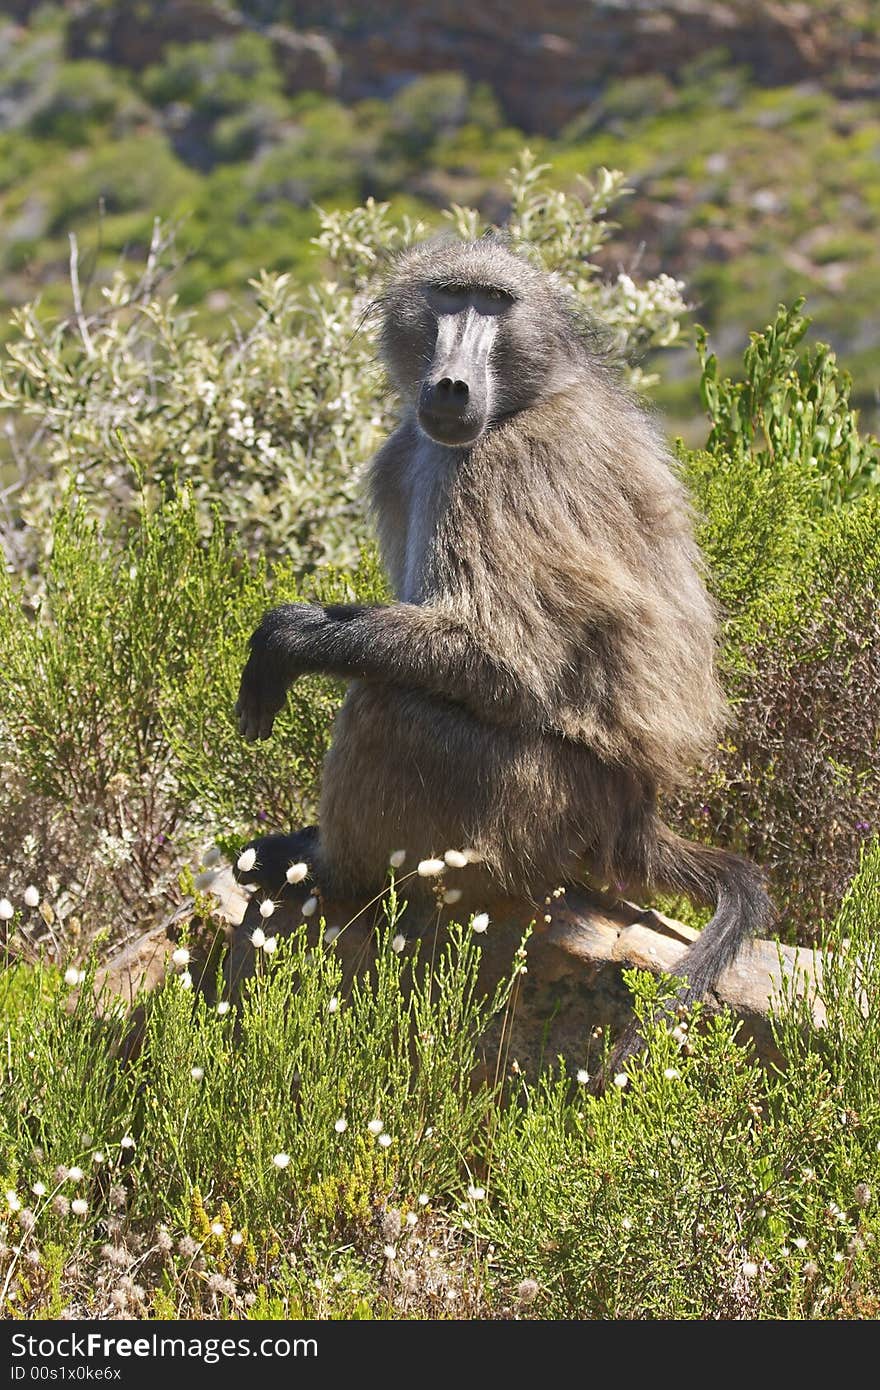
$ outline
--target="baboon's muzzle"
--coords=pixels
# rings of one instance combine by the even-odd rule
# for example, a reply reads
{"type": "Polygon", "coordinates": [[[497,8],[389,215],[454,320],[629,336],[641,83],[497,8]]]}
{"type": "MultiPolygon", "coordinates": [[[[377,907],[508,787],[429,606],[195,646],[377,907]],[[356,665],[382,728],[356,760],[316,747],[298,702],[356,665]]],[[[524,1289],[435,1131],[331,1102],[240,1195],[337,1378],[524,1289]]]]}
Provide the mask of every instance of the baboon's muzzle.
{"type": "Polygon", "coordinates": [[[418,404],[418,419],[421,427],[431,439],[451,447],[464,447],[475,442],[486,426],[491,401],[490,354],[498,323],[497,317],[483,314],[471,306],[459,313],[439,315],[435,354],[421,387],[418,404]]]}

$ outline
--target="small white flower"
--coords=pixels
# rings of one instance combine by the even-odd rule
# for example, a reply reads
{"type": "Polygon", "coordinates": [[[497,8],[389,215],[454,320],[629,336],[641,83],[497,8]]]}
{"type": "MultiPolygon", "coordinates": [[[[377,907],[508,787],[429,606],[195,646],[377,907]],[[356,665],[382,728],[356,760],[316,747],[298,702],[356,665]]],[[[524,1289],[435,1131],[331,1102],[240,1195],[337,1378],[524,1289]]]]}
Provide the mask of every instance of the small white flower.
{"type": "Polygon", "coordinates": [[[747,1261],[742,1264],[742,1273],[745,1279],[750,1280],[755,1278],[758,1273],[758,1266],[755,1262],[747,1261]]]}
{"type": "Polygon", "coordinates": [[[463,894],[461,889],[457,888],[445,890],[443,897],[443,902],[447,905],[453,905],[461,900],[463,894]]]}
{"type": "Polygon", "coordinates": [[[212,1234],[216,1236],[221,1236],[225,1234],[225,1228],[222,1222],[218,1221],[213,1222],[210,1228],[212,1234]]]}
{"type": "Polygon", "coordinates": [[[576,1077],[578,1083],[582,1085],[588,1084],[590,1080],[590,1073],[584,1068],[578,1070],[576,1077]]]}
{"type": "Polygon", "coordinates": [[[21,1201],[17,1194],[13,1189],[8,1189],[4,1194],[7,1205],[10,1211],[17,1212],[21,1210],[21,1201]]]}
{"type": "Polygon", "coordinates": [[[418,1223],[418,1217],[416,1213],[412,1211],[407,1213],[406,1219],[406,1226],[413,1227],[418,1223]]]}
{"type": "Polygon", "coordinates": [[[97,1150],[92,1154],[92,1162],[97,1166],[102,1165],[105,1161],[105,1155],[103,1151],[97,1150]]]}
{"type": "Polygon", "coordinates": [[[680,1078],[681,1073],[677,1068],[671,1067],[667,1067],[663,1073],[665,1079],[672,1080],[680,1078]]]}
{"type": "Polygon", "coordinates": [[[181,946],[174,950],[171,958],[174,965],[181,967],[188,966],[190,959],[190,954],[187,947],[181,946]]]}
{"type": "Polygon", "coordinates": [[[391,1244],[388,1244],[383,1247],[383,1253],[386,1260],[392,1261],[396,1259],[397,1254],[397,1250],[395,1246],[391,1244]]]}
{"type": "Polygon", "coordinates": [[[431,858],[420,861],[417,867],[417,871],[420,876],[427,877],[437,876],[442,873],[445,867],[445,863],[442,859],[431,858]]]}
{"type": "Polygon", "coordinates": [[[11,920],[14,915],[14,909],[10,901],[5,897],[0,898],[0,920],[11,920]]]}
{"type": "Polygon", "coordinates": [[[71,1211],[77,1216],[85,1216],[88,1210],[88,1202],[82,1198],[76,1198],[71,1203],[71,1211]]]}
{"type": "Polygon", "coordinates": [[[244,1243],[244,1237],[241,1231],[236,1230],[231,1233],[230,1242],[233,1246],[238,1247],[244,1243]]]}
{"type": "Polygon", "coordinates": [[[472,921],[472,930],[479,934],[485,933],[489,925],[489,915],[484,912],[475,915],[472,921]]]}
{"type": "Polygon", "coordinates": [[[304,862],[297,862],[290,865],[286,872],[286,879],[288,883],[295,884],[300,882],[305,879],[308,873],[308,865],[304,862]]]}
{"type": "Polygon", "coordinates": [[[806,1237],[797,1237],[791,1242],[798,1250],[803,1251],[806,1249],[808,1243],[806,1237]]]}
{"type": "Polygon", "coordinates": [[[622,1089],[626,1087],[629,1082],[629,1075],[621,1071],[621,1073],[616,1074],[613,1080],[615,1086],[622,1089]]]}
{"type": "Polygon", "coordinates": [[[462,868],[466,866],[468,862],[468,858],[463,852],[455,850],[447,850],[443,856],[446,864],[452,868],[462,868]]]}
{"type": "Polygon", "coordinates": [[[328,1002],[328,1011],[332,1014],[337,1012],[339,1008],[339,1000],[337,996],[332,996],[328,1002]]]}
{"type": "Polygon", "coordinates": [[[182,972],[177,978],[180,987],[186,990],[192,990],[193,984],[192,975],[188,969],[182,972]]]}
{"type": "Polygon", "coordinates": [[[271,899],[264,899],[260,904],[259,909],[260,914],[265,920],[274,914],[276,907],[275,902],[271,899]]]}
{"type": "Polygon", "coordinates": [[[328,945],[332,943],[340,934],[341,928],[333,926],[326,928],[324,935],[324,942],[328,945]]]}
{"type": "Polygon", "coordinates": [[[624,1217],[621,1222],[622,1227],[626,1230],[630,1230],[632,1227],[632,1222],[630,1218],[624,1217]]]}
{"type": "Polygon", "coordinates": [[[844,1260],[844,1256],[842,1252],[838,1251],[833,1254],[833,1261],[839,1263],[844,1260]]]}
{"type": "Polygon", "coordinates": [[[257,927],[251,935],[251,942],[254,948],[258,950],[262,949],[265,945],[266,937],[261,927],[257,927]]]}
{"type": "Polygon", "coordinates": [[[341,1134],[347,1129],[348,1123],[346,1117],[339,1117],[334,1125],[334,1128],[337,1133],[341,1134]]]}
{"type": "Polygon", "coordinates": [[[83,1169],[78,1166],[73,1166],[67,1169],[67,1179],[76,1182],[81,1180],[84,1175],[83,1169]]]}
{"type": "Polygon", "coordinates": [[[243,872],[248,872],[253,869],[256,862],[256,852],[255,848],[251,847],[242,852],[237,861],[237,868],[243,872]]]}
{"type": "Polygon", "coordinates": [[[290,1165],[290,1155],[285,1152],[278,1152],[273,1157],[272,1161],[275,1167],[282,1171],[290,1165]]]}
{"type": "Polygon", "coordinates": [[[75,987],[80,981],[80,972],[74,967],[69,967],[64,974],[64,983],[70,987],[75,987]]]}
{"type": "Polygon", "coordinates": [[[406,938],[403,934],[399,933],[393,937],[391,944],[392,950],[399,955],[404,949],[406,944],[406,938]]]}
{"type": "Polygon", "coordinates": [[[417,1199],[419,1206],[427,1206],[430,1200],[428,1193],[420,1193],[417,1199]]]}
{"type": "Polygon", "coordinates": [[[32,1186],[31,1190],[34,1195],[38,1197],[43,1197],[46,1193],[47,1189],[45,1184],[37,1180],[32,1186]]]}
{"type": "Polygon", "coordinates": [[[306,917],[313,915],[317,907],[318,903],[317,897],[312,894],[303,904],[301,910],[303,916],[306,917]]]}
{"type": "Polygon", "coordinates": [[[486,1194],[484,1188],[480,1186],[471,1185],[468,1186],[467,1193],[468,1197],[473,1201],[483,1200],[486,1194]]]}
{"type": "Polygon", "coordinates": [[[191,1075],[192,1079],[198,1082],[204,1079],[204,1068],[200,1066],[193,1066],[191,1069],[191,1075]]]}
{"type": "Polygon", "coordinates": [[[391,1136],[386,1133],[381,1133],[378,1137],[377,1142],[382,1148],[386,1148],[390,1147],[393,1141],[391,1136]]]}
{"type": "Polygon", "coordinates": [[[397,868],[401,867],[405,860],[406,856],[406,850],[396,850],[389,856],[389,863],[393,868],[397,868]]]}
{"type": "Polygon", "coordinates": [[[367,1128],[370,1133],[374,1135],[378,1135],[382,1133],[384,1127],[381,1119],[376,1118],[367,1123],[367,1128]]]}
{"type": "Polygon", "coordinates": [[[40,894],[38,889],[33,885],[28,885],[24,892],[24,901],[27,906],[31,908],[35,908],[39,906],[40,900],[40,894]]]}
{"type": "Polygon", "coordinates": [[[268,955],[274,954],[277,949],[278,939],[275,935],[266,938],[263,948],[264,953],[268,955]]]}
{"type": "Polygon", "coordinates": [[[217,1015],[222,1017],[229,1013],[230,1009],[230,1002],[226,1000],[222,1000],[217,1004],[216,1009],[217,1015]]]}
{"type": "Polygon", "coordinates": [[[120,1141],[120,1147],[127,1150],[135,1148],[135,1142],[132,1136],[125,1134],[120,1141]]]}

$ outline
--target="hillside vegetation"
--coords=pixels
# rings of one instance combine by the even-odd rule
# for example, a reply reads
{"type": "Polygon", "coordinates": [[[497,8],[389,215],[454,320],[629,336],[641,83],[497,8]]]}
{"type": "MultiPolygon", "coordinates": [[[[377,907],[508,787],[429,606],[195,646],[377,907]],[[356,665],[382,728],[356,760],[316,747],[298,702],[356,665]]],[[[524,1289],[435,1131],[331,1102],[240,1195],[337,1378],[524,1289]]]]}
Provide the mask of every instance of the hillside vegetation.
{"type": "MultiPolygon", "coordinates": [[[[175,283],[181,302],[215,325],[237,314],[256,268],[316,276],[308,245],[318,226],[314,203],[332,207],[394,196],[395,216],[418,215],[433,223],[450,200],[477,205],[493,222],[505,217],[504,173],[524,144],[553,164],[559,187],[600,166],[627,169],[634,194],[619,210],[620,229],[603,253],[606,265],[685,279],[698,320],[713,330],[725,367],[775,303],[808,294],[816,333],[844,353],[855,381],[855,399],[873,423],[880,369],[880,108],[861,49],[876,39],[870,5],[831,5],[813,47],[827,39],[828,65],[805,63],[803,80],[769,82],[760,35],[748,44],[753,7],[735,5],[728,49],[685,47],[692,56],[673,70],[649,70],[652,34],[646,30],[628,76],[585,85],[583,104],[552,132],[520,129],[510,122],[490,82],[449,70],[418,73],[418,61],[437,67],[434,51],[416,57],[411,80],[385,75],[393,93],[348,100],[307,86],[328,86],[325,66],[296,67],[271,22],[292,18],[282,5],[246,5],[235,23],[215,18],[232,7],[211,7],[216,35],[192,41],[160,37],[189,32],[169,0],[146,29],[113,22],[114,4],[87,5],[92,27],[63,6],[22,7],[26,23],[4,22],[0,41],[0,289],[13,305],[39,296],[47,312],[63,306],[69,231],[77,231],[87,302],[123,257],[143,254],[156,216],[180,222],[178,241],[188,258],[175,283]],[[730,52],[752,55],[761,80],[730,52]],[[851,36],[844,63],[833,35],[851,36]]],[[[686,422],[698,408],[691,356],[668,362],[660,397],[686,422]]],[[[369,25],[346,51],[369,42],[369,25]]]]}

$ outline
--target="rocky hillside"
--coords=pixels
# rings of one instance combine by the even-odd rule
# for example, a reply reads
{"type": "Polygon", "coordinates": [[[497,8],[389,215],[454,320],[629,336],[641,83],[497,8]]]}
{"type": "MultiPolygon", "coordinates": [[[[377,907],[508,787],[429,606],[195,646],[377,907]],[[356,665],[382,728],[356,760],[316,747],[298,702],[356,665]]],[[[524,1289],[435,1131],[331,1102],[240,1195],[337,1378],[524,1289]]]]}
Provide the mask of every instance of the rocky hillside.
{"type": "Polygon", "coordinates": [[[352,7],[347,0],[309,0],[295,4],[250,2],[232,6],[213,0],[175,0],[144,6],[93,0],[70,6],[69,53],[75,58],[96,57],[140,70],[159,60],[168,42],[184,43],[233,35],[252,25],[270,35],[288,91],[320,90],[349,104],[369,97],[390,98],[403,84],[429,72],[457,70],[472,81],[489,83],[509,121],[526,131],[554,134],[600,96],[609,81],[660,73],[672,78],[705,53],[724,48],[732,65],[746,65],[757,84],[774,86],[819,80],[845,95],[880,95],[880,25],[870,0],[840,0],[833,4],[764,3],[760,0],[604,0],[555,0],[548,4],[487,0],[477,7],[467,0],[391,0],[352,7]]]}
{"type": "MultiPolygon", "coordinates": [[[[772,315],[777,302],[805,294],[819,334],[832,342],[854,372],[857,400],[876,429],[880,347],[880,11],[873,0],[762,4],[755,0],[554,0],[539,7],[511,0],[427,0],[351,6],[343,0],[155,0],[71,0],[55,5],[7,0],[0,19],[0,296],[13,305],[40,293],[48,312],[64,306],[68,232],[78,232],[85,278],[97,286],[122,256],[142,253],[155,215],[178,220],[186,262],[179,279],[180,297],[204,317],[226,317],[260,266],[313,274],[314,203],[345,205],[374,195],[431,221],[450,200],[475,204],[494,221],[505,218],[503,176],[525,143],[551,164],[563,189],[601,164],[625,169],[634,188],[609,251],[610,264],[668,271],[687,281],[696,313],[728,360],[772,315]]],[[[692,356],[667,367],[664,400],[683,421],[695,410],[692,356]]]]}

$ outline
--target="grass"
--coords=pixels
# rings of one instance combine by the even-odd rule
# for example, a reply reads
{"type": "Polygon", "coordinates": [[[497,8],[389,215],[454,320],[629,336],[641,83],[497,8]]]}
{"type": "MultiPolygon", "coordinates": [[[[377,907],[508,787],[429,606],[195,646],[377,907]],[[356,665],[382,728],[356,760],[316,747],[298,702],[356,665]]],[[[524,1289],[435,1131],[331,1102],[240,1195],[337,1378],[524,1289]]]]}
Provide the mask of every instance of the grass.
{"type": "Polygon", "coordinates": [[[74,987],[53,967],[13,967],[4,972],[0,1142],[0,1288],[7,1318],[364,1318],[874,1318],[880,1310],[880,1006],[880,953],[876,933],[880,887],[880,845],[873,845],[828,937],[829,955],[822,988],[828,1023],[818,1033],[794,999],[780,1001],[776,1029],[788,1070],[766,1071],[737,1042],[733,1018],[685,1018],[671,1031],[660,1015],[666,985],[634,974],[630,980],[651,1046],[598,1097],[560,1063],[535,1077],[514,1065],[496,1086],[473,1080],[477,1042],[491,1015],[510,1004],[510,980],[488,1001],[475,993],[480,937],[468,927],[455,931],[430,972],[392,948],[397,911],[392,891],[374,976],[343,992],[335,949],[310,950],[303,932],[259,954],[257,974],[240,1005],[209,1004],[188,986],[183,958],[149,1003],[143,1047],[128,1063],[118,1056],[123,1020],[93,993],[93,966],[74,987]]]}

